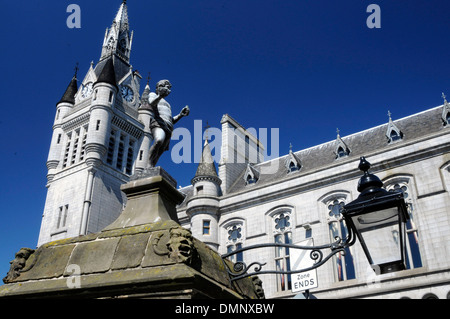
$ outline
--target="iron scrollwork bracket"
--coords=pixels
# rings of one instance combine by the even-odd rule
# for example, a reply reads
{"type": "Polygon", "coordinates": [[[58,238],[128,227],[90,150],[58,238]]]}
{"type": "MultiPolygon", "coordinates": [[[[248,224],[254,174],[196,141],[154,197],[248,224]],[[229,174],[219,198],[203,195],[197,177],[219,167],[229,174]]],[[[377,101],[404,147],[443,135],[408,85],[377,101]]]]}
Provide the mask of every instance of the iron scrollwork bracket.
{"type": "Polygon", "coordinates": [[[340,252],[340,253],[345,254],[345,250],[355,243],[356,238],[349,227],[347,236],[344,241],[341,237],[336,237],[334,242],[325,245],[315,246],[302,246],[291,244],[271,243],[259,244],[245,247],[238,249],[226,254],[222,255],[222,259],[229,276],[230,281],[231,283],[237,280],[256,275],[267,274],[294,274],[316,269],[326,263],[331,257],[340,252]],[[267,262],[253,261],[248,264],[243,261],[237,261],[231,266],[226,261],[227,258],[245,251],[268,248],[280,248],[280,247],[292,249],[306,250],[310,250],[310,257],[315,263],[311,266],[303,269],[285,270],[263,269],[263,267],[267,265],[267,262]],[[326,255],[323,252],[329,250],[326,255]]]}

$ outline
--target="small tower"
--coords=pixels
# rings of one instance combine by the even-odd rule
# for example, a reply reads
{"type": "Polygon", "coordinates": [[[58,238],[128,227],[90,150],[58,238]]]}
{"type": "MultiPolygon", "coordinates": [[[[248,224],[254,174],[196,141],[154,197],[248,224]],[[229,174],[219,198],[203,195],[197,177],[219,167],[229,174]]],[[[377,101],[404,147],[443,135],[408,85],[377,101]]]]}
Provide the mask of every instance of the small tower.
{"type": "Polygon", "coordinates": [[[47,167],[48,171],[47,178],[49,182],[53,179],[57,168],[60,164],[63,159],[62,155],[64,131],[62,128],[62,120],[75,104],[75,95],[78,89],[77,82],[77,75],[78,67],[75,68],[75,73],[68,86],[60,101],[56,105],[56,113],[53,128],[53,133],[48,157],[47,162],[47,167]]]}
{"type": "Polygon", "coordinates": [[[209,145],[206,139],[201,158],[195,175],[191,182],[194,188],[194,195],[187,204],[187,214],[191,221],[191,229],[193,236],[204,242],[217,251],[219,246],[218,237],[218,223],[219,197],[221,194],[220,187],[221,181],[218,176],[209,145]]]}

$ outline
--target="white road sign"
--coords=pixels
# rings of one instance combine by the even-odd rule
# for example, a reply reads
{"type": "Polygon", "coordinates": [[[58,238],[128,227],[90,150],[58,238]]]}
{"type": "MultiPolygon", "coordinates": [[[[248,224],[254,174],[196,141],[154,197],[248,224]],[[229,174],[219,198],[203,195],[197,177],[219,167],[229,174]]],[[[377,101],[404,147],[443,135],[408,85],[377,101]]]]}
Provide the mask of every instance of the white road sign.
{"type": "MultiPolygon", "coordinates": [[[[317,272],[315,269],[309,271],[293,274],[291,276],[292,288],[292,292],[300,292],[318,287],[317,272]]],[[[307,268],[312,266],[315,262],[310,257],[311,250],[293,249],[291,247],[290,252],[290,266],[291,271],[299,270],[307,268]]],[[[304,241],[294,244],[301,246],[313,246],[313,239],[311,238],[304,241]]]]}

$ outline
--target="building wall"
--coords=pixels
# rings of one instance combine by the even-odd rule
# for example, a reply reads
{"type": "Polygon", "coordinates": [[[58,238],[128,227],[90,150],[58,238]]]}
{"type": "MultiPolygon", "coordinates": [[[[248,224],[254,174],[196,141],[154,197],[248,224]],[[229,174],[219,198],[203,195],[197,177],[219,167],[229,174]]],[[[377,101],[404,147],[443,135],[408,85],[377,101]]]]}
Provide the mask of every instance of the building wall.
{"type": "Polygon", "coordinates": [[[79,235],[81,219],[79,218],[79,214],[83,209],[84,198],[86,189],[87,175],[87,170],[84,169],[84,165],[80,165],[67,170],[62,174],[58,175],[49,185],[47,195],[38,242],[38,246],[50,241],[77,236],[79,235]],[[63,221],[65,213],[67,217],[65,224],[63,221]],[[58,227],[58,220],[60,221],[58,227]]]}
{"type": "Polygon", "coordinates": [[[120,186],[126,182],[123,176],[105,167],[96,171],[92,193],[95,194],[95,200],[93,200],[90,208],[87,233],[95,233],[100,231],[115,221],[122,211],[126,204],[126,195],[120,191],[120,186]]]}

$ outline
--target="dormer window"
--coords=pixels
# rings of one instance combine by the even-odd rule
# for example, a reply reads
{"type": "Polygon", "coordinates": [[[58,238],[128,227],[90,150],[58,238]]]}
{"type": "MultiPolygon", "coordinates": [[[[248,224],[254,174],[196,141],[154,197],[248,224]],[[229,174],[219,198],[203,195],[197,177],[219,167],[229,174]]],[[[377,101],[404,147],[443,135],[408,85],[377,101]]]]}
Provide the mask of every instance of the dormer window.
{"type": "Polygon", "coordinates": [[[251,184],[255,184],[258,181],[259,177],[259,172],[251,166],[250,162],[247,166],[246,173],[245,171],[244,177],[246,184],[247,185],[251,184]]]}
{"type": "Polygon", "coordinates": [[[448,102],[444,93],[442,93],[442,98],[444,99],[444,103],[442,113],[442,117],[443,125],[446,126],[450,124],[450,106],[448,102]]]}
{"type": "Polygon", "coordinates": [[[291,161],[289,164],[289,171],[292,172],[300,170],[298,169],[300,168],[296,165],[297,164],[291,161]]]}
{"type": "Polygon", "coordinates": [[[288,173],[295,172],[300,170],[302,166],[300,158],[295,154],[292,151],[292,143],[290,146],[290,150],[288,155],[286,158],[285,162],[285,166],[287,170],[288,173]]]}
{"type": "Polygon", "coordinates": [[[388,126],[386,133],[386,135],[388,139],[388,143],[390,143],[398,141],[402,139],[403,138],[403,134],[400,130],[391,119],[391,114],[388,110],[389,121],[388,126]]]}
{"type": "Polygon", "coordinates": [[[349,154],[341,147],[339,147],[337,151],[337,157],[339,158],[347,156],[349,154]]]}
{"type": "Polygon", "coordinates": [[[398,140],[401,140],[401,136],[394,130],[392,132],[391,130],[390,137],[390,142],[394,142],[398,140]]]}
{"type": "Polygon", "coordinates": [[[446,121],[445,125],[446,125],[450,124],[450,112],[448,113],[447,113],[446,117],[446,121]]]}
{"type": "Polygon", "coordinates": [[[335,144],[335,149],[334,154],[335,152],[336,159],[342,158],[347,156],[350,154],[350,150],[344,142],[340,136],[340,133],[338,128],[337,131],[337,136],[335,144]]]}
{"type": "Polygon", "coordinates": [[[247,175],[247,176],[246,180],[247,184],[252,184],[256,183],[256,179],[252,176],[251,175],[247,175]]]}

